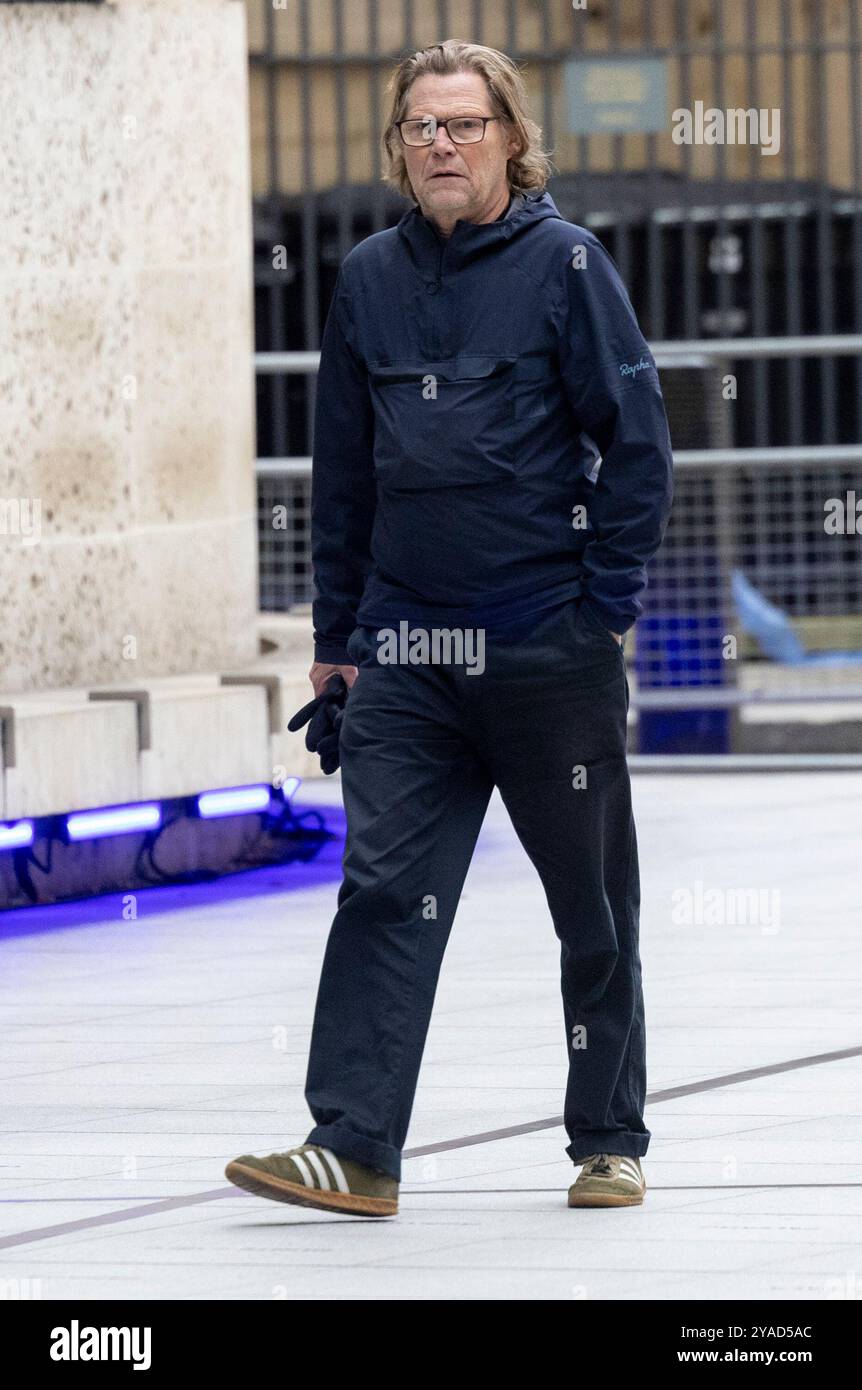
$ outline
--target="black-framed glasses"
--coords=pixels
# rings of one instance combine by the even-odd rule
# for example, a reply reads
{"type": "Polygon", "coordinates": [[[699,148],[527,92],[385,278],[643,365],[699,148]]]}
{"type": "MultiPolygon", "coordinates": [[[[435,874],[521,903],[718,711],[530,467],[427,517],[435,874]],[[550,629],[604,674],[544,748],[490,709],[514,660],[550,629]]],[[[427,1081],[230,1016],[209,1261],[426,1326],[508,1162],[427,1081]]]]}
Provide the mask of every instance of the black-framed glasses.
{"type": "Polygon", "coordinates": [[[395,123],[404,144],[415,147],[431,145],[434,141],[439,127],[445,128],[450,139],[457,144],[468,144],[481,142],[484,137],[486,124],[490,121],[502,119],[498,116],[466,116],[439,120],[433,116],[403,120],[395,123]]]}

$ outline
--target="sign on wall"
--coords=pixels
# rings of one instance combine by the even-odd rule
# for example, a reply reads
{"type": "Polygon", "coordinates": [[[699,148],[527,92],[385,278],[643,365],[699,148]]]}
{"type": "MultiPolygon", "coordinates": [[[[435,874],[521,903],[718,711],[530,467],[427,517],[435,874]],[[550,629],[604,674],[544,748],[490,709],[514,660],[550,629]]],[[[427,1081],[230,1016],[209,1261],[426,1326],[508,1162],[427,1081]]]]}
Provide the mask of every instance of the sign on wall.
{"type": "Polygon", "coordinates": [[[666,60],[662,58],[622,57],[572,59],[565,63],[567,130],[572,133],[585,134],[595,133],[656,132],[668,129],[666,60]]]}

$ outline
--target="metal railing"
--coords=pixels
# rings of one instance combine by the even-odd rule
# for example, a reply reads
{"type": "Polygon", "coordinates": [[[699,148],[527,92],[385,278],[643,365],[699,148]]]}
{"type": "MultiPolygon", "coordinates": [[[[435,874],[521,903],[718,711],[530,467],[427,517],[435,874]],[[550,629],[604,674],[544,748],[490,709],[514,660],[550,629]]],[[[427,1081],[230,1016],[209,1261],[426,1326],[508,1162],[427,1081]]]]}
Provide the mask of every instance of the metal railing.
{"type": "MultiPolygon", "coordinates": [[[[821,524],[825,498],[841,494],[853,484],[850,469],[862,465],[862,444],[675,450],[677,476],[674,506],[665,542],[652,563],[642,618],[634,628],[634,662],[643,668],[632,684],[632,707],[638,712],[670,710],[728,710],[735,719],[742,710],[830,702],[838,719],[859,716],[851,707],[862,703],[862,667],[784,666],[758,660],[757,646],[742,639],[743,652],[730,681],[715,654],[721,637],[738,629],[730,596],[729,575],[741,567],[771,600],[791,606],[803,594],[795,612],[814,647],[836,645],[855,651],[862,643],[862,569],[856,537],[827,537],[821,524]],[[683,655],[675,664],[665,654],[676,649],[683,655]]],[[[809,339],[711,340],[651,344],[657,364],[666,372],[698,360],[710,362],[828,353],[839,357],[862,354],[862,335],[831,335],[809,339]]],[[[291,491],[300,525],[285,548],[281,532],[281,563],[307,586],[296,595],[301,603],[312,598],[309,514],[311,457],[258,460],[257,469],[262,495],[262,528],[273,489],[291,491]]],[[[255,368],[264,373],[315,373],[319,353],[256,353],[255,368]]]]}
{"type": "MultiPolygon", "coordinates": [[[[276,350],[319,346],[325,309],[338,266],[357,241],[395,224],[408,203],[382,182],[381,136],[386,113],[386,83],[403,55],[452,34],[501,49],[523,68],[532,110],[555,169],[549,188],[564,219],[594,229],[615,257],[648,340],[685,343],[732,334],[765,341],[774,333],[819,338],[862,331],[862,0],[826,6],[802,0],[668,0],[661,5],[612,0],[578,9],[560,0],[427,0],[369,0],[362,4],[297,0],[279,10],[268,0],[248,0],[252,98],[261,119],[253,139],[258,344],[276,350]],[[605,90],[596,65],[610,60],[618,87],[625,63],[635,68],[625,96],[647,83],[647,65],[660,68],[666,91],[664,124],[631,121],[630,130],[604,130],[568,102],[570,73],[594,93],[605,90]],[[728,106],[781,111],[781,146],[766,160],[757,145],[674,143],[670,112],[696,104],[723,110],[728,106]],[[274,247],[284,247],[288,264],[274,265],[274,247]]],[[[812,362],[803,350],[783,365],[759,356],[741,366],[749,409],[740,421],[736,444],[754,446],[854,443],[862,438],[862,365],[827,354],[812,362]]],[[[260,453],[280,457],[311,452],[311,383],[297,382],[290,403],[271,378],[259,384],[260,453]]]]}
{"type": "MultiPolygon", "coordinates": [[[[773,358],[862,357],[862,334],[843,334],[749,339],[714,339],[667,341],[649,344],[657,366],[669,369],[694,363],[727,360],[761,360],[773,358]]],[[[753,448],[674,450],[674,468],[727,464],[736,466],[799,463],[862,463],[862,445],[802,445],[753,448]]],[[[315,374],[319,367],[320,351],[283,351],[254,353],[254,369],[260,375],[315,374]]],[[[280,474],[302,477],[310,476],[311,456],[258,459],[256,465],[258,477],[280,474]]]]}
{"type": "MultiPolygon", "coordinates": [[[[862,460],[862,0],[834,6],[825,27],[821,6],[801,0],[719,0],[633,5],[617,0],[581,10],[555,0],[427,0],[369,0],[362,5],[297,0],[280,12],[267,0],[248,0],[252,100],[264,118],[254,151],[257,344],[258,390],[261,600],[276,609],[311,600],[309,485],[313,439],[314,376],[325,313],[339,265],[351,248],[371,234],[395,225],[408,203],[381,181],[385,84],[402,55],[451,35],[501,48],[524,69],[532,110],[556,169],[548,187],[564,219],[595,231],[616,261],[662,374],[675,448],[676,494],[668,535],[652,566],[644,613],[628,644],[635,656],[681,645],[680,628],[690,621],[698,633],[692,662],[710,666],[718,631],[734,630],[726,576],[738,566],[766,597],[785,611],[809,648],[862,646],[859,538],[823,535],[822,501],[852,488],[862,460]],[[608,59],[621,66],[649,62],[663,69],[668,119],[663,127],[608,132],[572,116],[566,97],[570,64],[579,71],[608,59]],[[781,108],[781,149],[767,160],[757,147],[675,145],[668,113],[699,101],[706,107],[781,108]],[[721,400],[715,378],[730,370],[738,379],[736,405],[721,400]],[[288,514],[288,531],[272,530],[271,507],[288,514]],[[276,268],[274,248],[285,250],[288,265],[276,268]]],[[[812,667],[774,667],[743,642],[734,683],[711,694],[742,713],[759,711],[762,698],[844,701],[847,676],[812,667]]],[[[633,703],[658,710],[672,691],[648,689],[637,671],[633,703]]]]}

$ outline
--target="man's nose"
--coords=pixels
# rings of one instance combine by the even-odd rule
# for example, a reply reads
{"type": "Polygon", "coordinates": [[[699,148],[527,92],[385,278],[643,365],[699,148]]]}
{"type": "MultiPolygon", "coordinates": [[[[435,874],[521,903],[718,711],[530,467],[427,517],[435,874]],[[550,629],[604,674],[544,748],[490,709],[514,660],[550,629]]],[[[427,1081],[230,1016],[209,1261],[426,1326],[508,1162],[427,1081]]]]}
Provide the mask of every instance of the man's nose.
{"type": "Polygon", "coordinates": [[[448,152],[449,149],[455,150],[457,148],[451,139],[446,128],[442,126],[438,126],[435,135],[433,146],[437,149],[438,153],[443,152],[448,152]]]}

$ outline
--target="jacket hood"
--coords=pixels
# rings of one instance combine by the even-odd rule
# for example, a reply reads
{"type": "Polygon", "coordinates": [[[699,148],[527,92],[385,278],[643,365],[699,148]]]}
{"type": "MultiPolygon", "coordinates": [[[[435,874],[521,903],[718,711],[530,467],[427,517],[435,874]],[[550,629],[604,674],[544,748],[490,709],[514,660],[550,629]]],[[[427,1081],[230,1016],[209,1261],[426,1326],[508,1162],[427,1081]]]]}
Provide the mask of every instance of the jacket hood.
{"type": "Polygon", "coordinates": [[[523,193],[521,206],[513,206],[508,215],[488,223],[475,223],[458,219],[449,238],[442,237],[432,222],[424,216],[418,203],[407,211],[396,226],[418,265],[436,264],[444,250],[450,267],[467,262],[499,243],[503,243],[521,235],[547,218],[563,219],[548,191],[523,193]]]}

